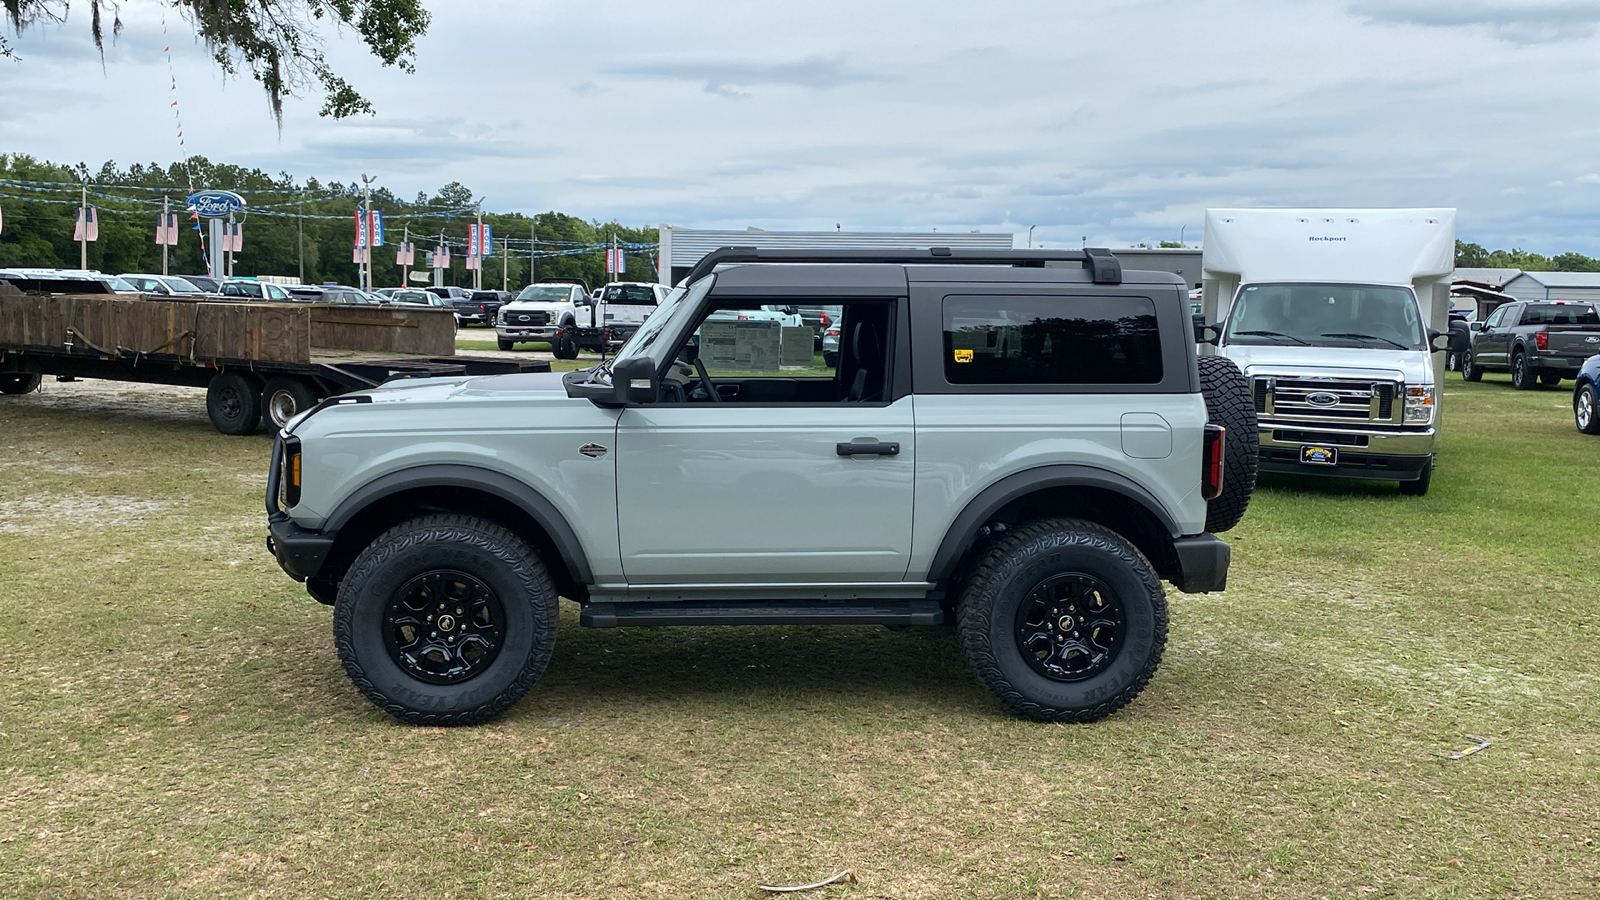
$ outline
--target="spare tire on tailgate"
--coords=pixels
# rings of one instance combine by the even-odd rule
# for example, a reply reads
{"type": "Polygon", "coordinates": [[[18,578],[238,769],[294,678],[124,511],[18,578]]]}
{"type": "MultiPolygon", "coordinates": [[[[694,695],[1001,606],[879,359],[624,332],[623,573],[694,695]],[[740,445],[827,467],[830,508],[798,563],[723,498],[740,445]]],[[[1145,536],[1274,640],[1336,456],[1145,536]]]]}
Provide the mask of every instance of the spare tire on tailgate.
{"type": "Polygon", "coordinates": [[[1220,495],[1208,503],[1206,531],[1220,533],[1233,528],[1244,515],[1256,483],[1259,461],[1258,421],[1248,381],[1235,363],[1226,357],[1210,355],[1198,357],[1200,384],[1207,408],[1208,422],[1225,428],[1225,453],[1223,487],[1220,495]]]}

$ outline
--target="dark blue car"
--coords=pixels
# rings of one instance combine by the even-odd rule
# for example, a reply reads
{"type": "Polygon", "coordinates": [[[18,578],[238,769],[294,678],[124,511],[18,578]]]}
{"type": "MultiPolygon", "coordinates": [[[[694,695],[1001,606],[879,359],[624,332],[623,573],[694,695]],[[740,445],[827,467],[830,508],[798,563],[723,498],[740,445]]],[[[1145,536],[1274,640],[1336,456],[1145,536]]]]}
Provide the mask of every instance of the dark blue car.
{"type": "Polygon", "coordinates": [[[1592,435],[1600,435],[1600,416],[1596,416],[1599,403],[1596,392],[1600,392],[1600,355],[1588,357],[1577,375],[1573,403],[1575,422],[1579,432],[1592,435]]]}

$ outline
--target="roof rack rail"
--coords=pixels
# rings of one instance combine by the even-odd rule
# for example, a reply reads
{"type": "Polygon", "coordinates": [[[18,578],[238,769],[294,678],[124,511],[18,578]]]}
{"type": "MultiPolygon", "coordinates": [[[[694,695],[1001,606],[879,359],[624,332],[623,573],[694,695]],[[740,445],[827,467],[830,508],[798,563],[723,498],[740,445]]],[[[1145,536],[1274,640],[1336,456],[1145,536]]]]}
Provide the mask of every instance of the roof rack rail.
{"type": "Polygon", "coordinates": [[[1120,263],[1109,249],[1089,248],[1082,250],[965,250],[946,247],[908,248],[902,250],[862,249],[768,249],[727,246],[712,251],[700,260],[680,283],[689,284],[712,272],[718,265],[736,263],[837,263],[1004,265],[1019,267],[1042,267],[1048,262],[1081,262],[1095,284],[1120,284],[1122,280],[1120,263]]]}

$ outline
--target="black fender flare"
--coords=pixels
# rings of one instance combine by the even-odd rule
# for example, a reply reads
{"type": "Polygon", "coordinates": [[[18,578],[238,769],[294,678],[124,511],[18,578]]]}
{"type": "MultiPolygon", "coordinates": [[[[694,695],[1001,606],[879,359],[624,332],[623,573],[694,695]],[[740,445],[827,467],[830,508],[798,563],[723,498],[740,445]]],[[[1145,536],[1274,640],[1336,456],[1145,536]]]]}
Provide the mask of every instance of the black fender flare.
{"type": "Polygon", "coordinates": [[[574,530],[557,508],[540,493],[519,480],[495,471],[475,466],[455,464],[430,464],[403,469],[380,477],[353,491],[330,515],[322,528],[325,533],[334,534],[362,511],[385,498],[411,490],[442,487],[476,489],[511,502],[541,526],[550,537],[575,580],[582,584],[594,584],[594,576],[585,552],[574,530]]]}
{"type": "Polygon", "coordinates": [[[950,576],[963,555],[972,544],[980,528],[1005,506],[1022,497],[1041,490],[1063,487],[1089,487],[1116,493],[1141,506],[1155,517],[1174,538],[1182,532],[1173,517],[1152,493],[1127,477],[1108,470],[1086,465],[1061,464],[1042,466],[1011,474],[990,485],[973,498],[950,525],[930,564],[927,582],[938,582],[950,576]]]}

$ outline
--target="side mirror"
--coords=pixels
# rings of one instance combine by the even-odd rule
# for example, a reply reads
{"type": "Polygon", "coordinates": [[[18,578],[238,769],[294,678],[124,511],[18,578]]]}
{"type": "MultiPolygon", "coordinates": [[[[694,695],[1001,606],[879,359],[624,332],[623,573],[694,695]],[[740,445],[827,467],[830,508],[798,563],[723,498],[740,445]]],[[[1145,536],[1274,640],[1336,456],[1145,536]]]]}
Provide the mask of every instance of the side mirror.
{"type": "Polygon", "coordinates": [[[1204,314],[1196,313],[1191,316],[1194,335],[1194,339],[1197,344],[1205,344],[1216,345],[1220,339],[1221,331],[1220,327],[1216,325],[1207,325],[1204,321],[1204,314]]]}
{"type": "Polygon", "coordinates": [[[657,373],[654,361],[645,355],[617,361],[611,368],[614,399],[619,403],[634,405],[654,403],[658,398],[659,388],[657,382],[657,373]]]}
{"type": "Polygon", "coordinates": [[[1450,352],[1457,353],[1470,351],[1471,341],[1470,331],[1465,327],[1458,325],[1450,328],[1448,347],[1450,352]]]}

